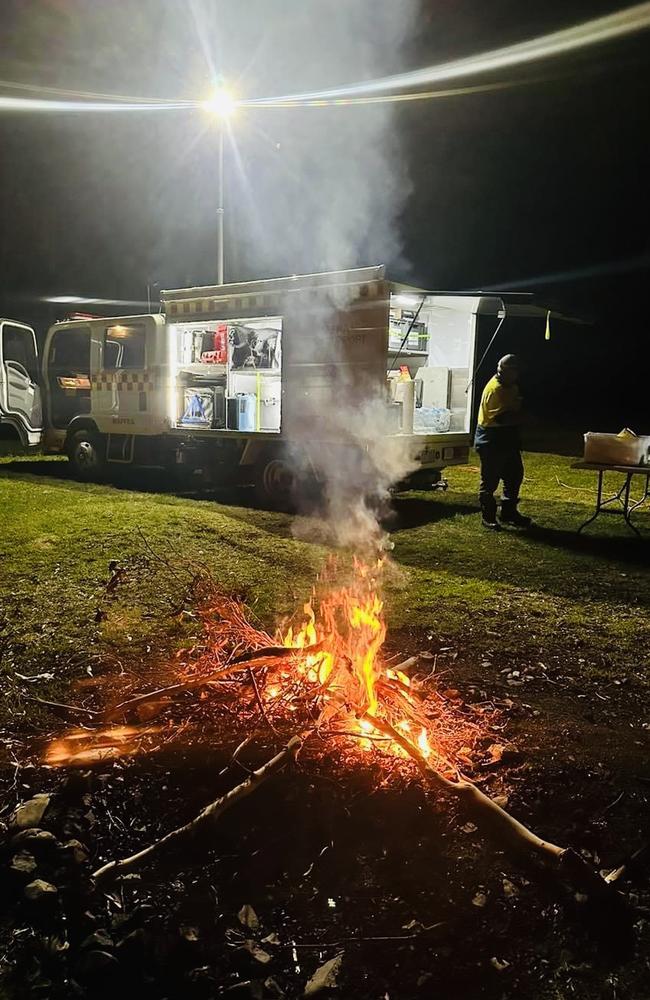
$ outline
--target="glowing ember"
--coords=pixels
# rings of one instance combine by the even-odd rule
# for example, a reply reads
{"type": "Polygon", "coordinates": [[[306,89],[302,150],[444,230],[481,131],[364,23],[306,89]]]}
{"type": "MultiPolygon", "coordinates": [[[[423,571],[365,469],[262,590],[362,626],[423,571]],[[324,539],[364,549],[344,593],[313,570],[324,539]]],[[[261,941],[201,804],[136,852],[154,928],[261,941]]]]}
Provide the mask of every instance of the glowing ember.
{"type": "Polygon", "coordinates": [[[136,726],[113,726],[100,731],[83,729],[71,730],[62,737],[51,742],[46,751],[44,761],[51,766],[74,765],[84,765],[129,756],[140,752],[147,737],[153,736],[161,731],[161,726],[146,727],[136,726]]]}
{"type": "MultiPolygon", "coordinates": [[[[383,664],[381,654],[386,632],[380,589],[383,561],[370,566],[355,560],[351,581],[345,586],[331,586],[332,566],[319,585],[319,593],[303,606],[302,623],[280,632],[275,639],[250,623],[242,604],[229,598],[214,597],[204,613],[205,641],[201,653],[179,667],[170,686],[123,701],[110,714],[116,719],[145,721],[162,711],[175,712],[189,706],[191,713],[182,726],[170,726],[172,732],[179,732],[201,717],[212,729],[221,707],[236,698],[239,703],[237,715],[248,731],[262,718],[276,730],[295,731],[297,726],[321,736],[348,739],[353,747],[366,753],[375,751],[403,759],[409,756],[397,740],[406,741],[447,776],[457,775],[461,766],[471,763],[471,749],[480,733],[478,726],[436,691],[426,697],[402,670],[383,664]],[[194,690],[194,696],[179,703],[174,698],[194,690]]],[[[84,763],[150,750],[155,743],[153,727],[118,725],[100,731],[76,730],[50,744],[45,761],[52,765],[84,763]]]]}

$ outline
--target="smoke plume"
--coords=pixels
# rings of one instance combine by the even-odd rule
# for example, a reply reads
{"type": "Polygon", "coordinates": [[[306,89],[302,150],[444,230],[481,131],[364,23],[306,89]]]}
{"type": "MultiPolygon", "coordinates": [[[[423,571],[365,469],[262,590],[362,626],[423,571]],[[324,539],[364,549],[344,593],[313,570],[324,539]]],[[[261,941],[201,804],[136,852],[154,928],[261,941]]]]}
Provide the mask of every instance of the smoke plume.
{"type": "MultiPolygon", "coordinates": [[[[256,177],[254,189],[241,190],[254,216],[246,233],[239,233],[239,246],[248,261],[255,259],[259,274],[307,273],[386,263],[388,275],[409,270],[401,255],[399,220],[410,186],[399,130],[399,112],[387,104],[322,109],[276,110],[270,124],[266,111],[265,127],[274,140],[274,153],[261,159],[258,145],[239,149],[249,177],[256,177]]],[[[301,360],[309,366],[327,368],[327,375],[299,395],[299,410],[293,404],[289,432],[296,445],[292,454],[306,481],[316,476],[322,519],[297,520],[295,530],[303,537],[316,537],[359,548],[382,545],[384,536],[379,523],[387,508],[389,489],[414,467],[404,439],[392,436],[383,380],[367,381],[348,360],[336,329],[357,292],[344,288],[331,289],[325,306],[322,297],[301,315],[288,309],[292,340],[298,333],[305,346],[301,360]]],[[[275,85],[277,94],[289,92],[287,75],[292,84],[319,86],[318,82],[372,79],[386,74],[387,68],[404,69],[404,43],[412,37],[419,5],[416,0],[357,0],[353,4],[318,0],[309,4],[285,4],[293,13],[275,27],[284,57],[275,85]]],[[[289,343],[285,342],[284,357],[288,359],[289,343]]]]}

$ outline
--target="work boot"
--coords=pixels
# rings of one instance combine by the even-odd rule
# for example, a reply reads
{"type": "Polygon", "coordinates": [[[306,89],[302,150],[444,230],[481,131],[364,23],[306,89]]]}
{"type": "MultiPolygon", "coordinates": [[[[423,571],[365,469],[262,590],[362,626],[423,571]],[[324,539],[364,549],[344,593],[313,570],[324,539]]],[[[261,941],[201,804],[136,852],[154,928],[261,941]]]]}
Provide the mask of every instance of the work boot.
{"type": "Polygon", "coordinates": [[[482,518],[482,526],[487,529],[494,531],[501,530],[497,520],[497,504],[495,499],[492,495],[488,494],[479,496],[482,518]]]}
{"type": "Polygon", "coordinates": [[[523,515],[517,510],[516,504],[511,503],[504,501],[501,506],[500,523],[522,528],[529,528],[532,522],[531,518],[523,515]]]}

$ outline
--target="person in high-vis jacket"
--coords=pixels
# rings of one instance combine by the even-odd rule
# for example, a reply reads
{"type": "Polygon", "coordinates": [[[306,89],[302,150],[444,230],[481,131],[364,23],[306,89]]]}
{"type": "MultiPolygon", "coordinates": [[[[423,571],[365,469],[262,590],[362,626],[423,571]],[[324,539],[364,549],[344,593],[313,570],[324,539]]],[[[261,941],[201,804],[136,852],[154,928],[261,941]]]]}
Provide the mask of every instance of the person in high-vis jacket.
{"type": "Polygon", "coordinates": [[[513,355],[505,355],[498,363],[496,375],[485,386],[481,400],[475,437],[475,446],[480,459],[481,473],[479,496],[483,526],[492,530],[499,530],[500,525],[497,519],[497,502],[494,495],[501,480],[503,487],[500,516],[501,523],[527,528],[531,523],[531,519],[522,515],[518,512],[519,493],[524,475],[520,438],[520,426],[522,422],[522,400],[518,385],[519,369],[518,359],[513,355]]]}

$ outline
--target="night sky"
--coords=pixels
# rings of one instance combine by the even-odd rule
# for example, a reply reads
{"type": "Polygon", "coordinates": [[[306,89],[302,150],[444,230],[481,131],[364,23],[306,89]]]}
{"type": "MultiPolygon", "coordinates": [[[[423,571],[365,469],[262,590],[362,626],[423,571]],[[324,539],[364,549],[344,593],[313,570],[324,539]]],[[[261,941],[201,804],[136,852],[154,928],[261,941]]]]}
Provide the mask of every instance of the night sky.
{"type": "MultiPolygon", "coordinates": [[[[234,280],[384,261],[391,276],[437,289],[513,288],[534,291],[542,301],[591,322],[588,327],[557,323],[550,345],[535,331],[530,343],[503,342],[528,358],[531,396],[542,419],[545,399],[577,427],[616,430],[623,422],[649,434],[650,328],[647,293],[650,262],[648,197],[650,170],[647,118],[650,101],[650,31],[565,56],[452,84],[508,82],[508,89],[385,107],[245,111],[233,123],[237,153],[227,146],[227,279],[234,280]]],[[[406,3],[400,21],[395,3],[279,0],[223,2],[180,0],[3,0],[2,81],[133,97],[202,99],[212,88],[213,70],[222,71],[241,97],[262,97],[348,83],[479,53],[621,9],[625,4],[581,1],[526,4],[509,0],[406,3]]],[[[203,112],[92,115],[4,113],[0,117],[0,312],[44,327],[58,314],[42,300],[56,294],[145,301],[147,282],[166,287],[211,282],[215,274],[216,131],[203,112]]],[[[0,86],[5,96],[39,96],[35,93],[0,86]]]]}

